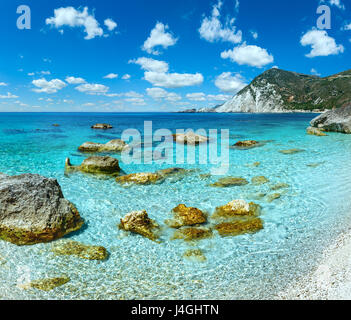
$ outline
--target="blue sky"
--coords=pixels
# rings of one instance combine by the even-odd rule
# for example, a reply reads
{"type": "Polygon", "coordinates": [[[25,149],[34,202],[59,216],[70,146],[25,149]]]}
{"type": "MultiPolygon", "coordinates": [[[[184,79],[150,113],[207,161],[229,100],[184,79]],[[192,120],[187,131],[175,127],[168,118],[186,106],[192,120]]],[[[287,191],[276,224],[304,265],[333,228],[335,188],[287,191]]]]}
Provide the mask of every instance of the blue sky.
{"type": "Polygon", "coordinates": [[[0,40],[2,44],[0,56],[0,111],[57,112],[77,111],[106,112],[176,111],[189,108],[210,107],[224,102],[263,71],[273,67],[302,73],[326,76],[350,69],[351,53],[351,4],[345,0],[298,0],[294,1],[266,0],[228,0],[216,1],[194,0],[131,0],[127,1],[89,0],[82,1],[72,0],[52,1],[32,0],[2,0],[0,4],[0,40]],[[324,30],[317,29],[317,9],[320,4],[329,6],[331,10],[331,29],[324,30]],[[19,16],[16,12],[18,5],[27,5],[31,11],[31,29],[18,30],[16,23],[19,16]]]}

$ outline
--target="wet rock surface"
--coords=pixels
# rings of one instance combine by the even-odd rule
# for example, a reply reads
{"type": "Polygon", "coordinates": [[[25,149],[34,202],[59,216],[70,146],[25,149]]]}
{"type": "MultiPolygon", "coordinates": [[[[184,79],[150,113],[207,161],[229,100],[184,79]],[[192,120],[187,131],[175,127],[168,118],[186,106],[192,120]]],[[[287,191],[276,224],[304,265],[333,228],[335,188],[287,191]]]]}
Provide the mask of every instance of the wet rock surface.
{"type": "Polygon", "coordinates": [[[218,187],[222,188],[236,186],[243,186],[248,184],[249,183],[246,179],[239,177],[223,177],[225,178],[221,178],[216,182],[210,185],[212,187],[218,187]]]}
{"type": "Polygon", "coordinates": [[[153,220],[149,218],[147,213],[144,209],[143,211],[135,211],[128,214],[123,218],[121,219],[119,227],[121,229],[139,234],[151,240],[155,241],[159,238],[158,231],[159,227],[157,223],[153,220]]]}
{"type": "Polygon", "coordinates": [[[326,112],[320,115],[311,121],[311,126],[325,131],[345,133],[350,134],[351,132],[351,103],[342,107],[332,110],[326,112]]]}
{"type": "Polygon", "coordinates": [[[84,222],[81,218],[77,209],[72,203],[64,198],[61,188],[57,180],[48,178],[35,174],[25,174],[17,176],[10,176],[2,174],[0,176],[0,238],[18,245],[25,245],[51,241],[62,237],[67,234],[80,229],[84,222]]]}
{"type": "Polygon", "coordinates": [[[174,217],[173,219],[167,220],[165,222],[167,225],[173,228],[178,228],[184,226],[191,226],[193,225],[205,223],[207,220],[206,214],[204,212],[197,208],[193,207],[188,207],[184,204],[180,204],[172,210],[174,217]]]}
{"type": "Polygon", "coordinates": [[[108,129],[112,129],[113,127],[112,125],[104,123],[99,123],[94,125],[90,128],[95,129],[100,129],[104,130],[108,129]]]}
{"type": "Polygon", "coordinates": [[[92,156],[84,160],[80,166],[74,166],[70,163],[70,159],[67,157],[65,167],[66,172],[70,172],[79,171],[86,173],[95,174],[101,174],[116,175],[120,174],[121,169],[120,169],[118,160],[115,158],[107,156],[92,156]]]}

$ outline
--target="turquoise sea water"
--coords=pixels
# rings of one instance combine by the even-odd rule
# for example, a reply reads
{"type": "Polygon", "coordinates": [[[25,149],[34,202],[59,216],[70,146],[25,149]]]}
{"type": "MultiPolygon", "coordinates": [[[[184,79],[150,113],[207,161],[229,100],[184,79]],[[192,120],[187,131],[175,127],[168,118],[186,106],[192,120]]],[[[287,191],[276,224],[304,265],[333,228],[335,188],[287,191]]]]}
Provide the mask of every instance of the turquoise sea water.
{"type": "MultiPolygon", "coordinates": [[[[291,281],[296,280],[314,267],[322,250],[341,231],[350,225],[351,201],[349,194],[351,179],[349,160],[351,149],[351,136],[331,133],[326,138],[307,135],[305,130],[314,114],[266,114],[262,115],[242,114],[88,114],[84,113],[76,114],[10,114],[0,114],[0,171],[8,174],[35,173],[58,179],[66,198],[73,202],[86,222],[86,227],[67,238],[90,244],[105,246],[111,254],[107,261],[87,261],[72,257],[56,257],[51,251],[51,243],[20,247],[0,240],[0,255],[3,259],[0,265],[0,298],[41,299],[257,299],[271,298],[291,281]],[[69,176],[64,175],[64,159],[69,156],[73,164],[80,164],[86,156],[76,150],[85,140],[104,143],[120,137],[123,130],[130,128],[143,129],[144,121],[152,121],[154,129],[229,129],[231,145],[240,140],[270,140],[264,146],[248,150],[230,150],[230,167],[228,175],[244,177],[250,181],[252,177],[263,175],[270,179],[270,183],[262,186],[247,185],[242,187],[214,188],[207,186],[220,178],[215,176],[204,179],[199,175],[209,173],[212,165],[180,165],[198,170],[179,181],[169,180],[159,185],[122,187],[112,179],[102,179],[77,173],[69,176]],[[170,210],[181,203],[212,213],[216,207],[235,199],[253,200],[257,193],[272,193],[268,187],[281,182],[291,185],[280,198],[270,203],[264,198],[254,201],[262,206],[263,230],[255,234],[224,238],[217,236],[191,245],[180,240],[170,241],[172,231],[164,227],[160,245],[138,235],[127,234],[117,229],[120,218],[132,211],[145,209],[151,217],[163,226],[163,220],[171,218],[170,210]],[[72,281],[47,293],[35,289],[25,290],[15,287],[23,273],[30,274],[31,279],[68,275],[72,281]],[[206,262],[187,261],[182,256],[185,250],[201,248],[207,258],[206,262]],[[105,131],[92,130],[89,126],[99,122],[111,123],[115,129],[105,131]],[[292,155],[284,155],[277,151],[292,148],[303,149],[307,151],[292,155]],[[258,168],[248,165],[258,161],[262,163],[258,168]],[[52,123],[58,123],[61,127],[53,127],[52,123]]],[[[126,173],[151,172],[173,166],[155,162],[151,165],[139,164],[119,164],[126,173]]]]}

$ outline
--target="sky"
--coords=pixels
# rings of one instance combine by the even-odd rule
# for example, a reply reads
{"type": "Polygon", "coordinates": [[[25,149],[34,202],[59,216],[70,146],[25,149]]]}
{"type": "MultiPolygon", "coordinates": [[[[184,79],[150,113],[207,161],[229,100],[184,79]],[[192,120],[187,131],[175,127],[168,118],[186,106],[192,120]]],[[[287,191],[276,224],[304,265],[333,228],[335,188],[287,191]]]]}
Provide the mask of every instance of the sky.
{"type": "Polygon", "coordinates": [[[0,0],[0,112],[171,112],[193,108],[212,107],[228,100],[265,70],[276,68],[324,77],[350,69],[351,53],[351,0],[298,0],[294,1],[264,0],[89,0],[82,1],[74,0],[0,0]],[[325,11],[316,12],[322,4],[325,11]],[[17,7],[24,5],[26,10],[17,7]]]}

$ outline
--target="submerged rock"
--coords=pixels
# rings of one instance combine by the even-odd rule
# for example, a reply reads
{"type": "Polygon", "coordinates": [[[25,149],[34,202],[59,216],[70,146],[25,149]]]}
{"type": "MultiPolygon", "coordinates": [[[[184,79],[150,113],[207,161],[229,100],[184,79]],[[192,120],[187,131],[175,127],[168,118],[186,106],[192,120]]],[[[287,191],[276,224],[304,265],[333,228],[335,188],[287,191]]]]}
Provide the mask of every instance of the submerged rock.
{"type": "Polygon", "coordinates": [[[144,185],[155,184],[164,180],[164,176],[161,175],[156,173],[146,172],[142,172],[144,173],[138,173],[130,174],[122,176],[116,178],[116,182],[120,183],[121,184],[131,184],[144,185]]]}
{"type": "Polygon", "coordinates": [[[230,222],[226,222],[216,225],[215,228],[221,236],[225,237],[226,236],[235,236],[247,233],[253,233],[257,232],[262,229],[263,229],[263,224],[261,219],[259,218],[250,218],[252,219],[238,220],[240,221],[230,222]]]}
{"type": "Polygon", "coordinates": [[[118,160],[114,158],[107,156],[93,156],[84,160],[80,166],[73,166],[71,163],[69,158],[66,159],[65,168],[66,172],[79,171],[86,173],[95,174],[99,174],[118,175],[121,171],[118,160]]]}
{"type": "Polygon", "coordinates": [[[208,142],[209,140],[207,137],[200,135],[193,133],[195,132],[190,131],[183,134],[173,134],[173,140],[178,143],[186,144],[191,145],[197,145],[199,144],[208,142]]]}
{"type": "Polygon", "coordinates": [[[60,125],[58,124],[53,124],[52,126],[56,127],[60,127],[60,125]]]}
{"type": "Polygon", "coordinates": [[[70,281],[70,278],[66,276],[62,276],[62,277],[51,278],[45,279],[34,280],[28,283],[23,284],[19,285],[20,288],[25,289],[35,288],[36,289],[46,291],[50,291],[56,288],[65,284],[70,281]]]}
{"type": "Polygon", "coordinates": [[[128,214],[123,218],[121,220],[119,227],[121,229],[132,232],[137,233],[151,240],[156,241],[158,237],[157,231],[159,228],[158,224],[153,220],[149,218],[147,213],[144,209],[143,211],[135,211],[128,214]]]}
{"type": "Polygon", "coordinates": [[[269,179],[263,176],[255,176],[257,177],[253,177],[251,180],[252,184],[256,185],[260,185],[265,184],[269,182],[269,179]]]}
{"type": "Polygon", "coordinates": [[[261,208],[259,205],[252,202],[248,203],[244,200],[234,200],[223,206],[217,207],[214,214],[212,216],[213,219],[222,218],[230,218],[247,216],[258,216],[260,213],[261,208]]]}
{"type": "Polygon", "coordinates": [[[282,150],[278,151],[283,154],[294,154],[302,152],[306,151],[303,149],[292,148],[294,149],[282,150]]]}
{"type": "Polygon", "coordinates": [[[290,186],[290,185],[286,183],[278,183],[274,185],[269,188],[274,191],[277,190],[287,188],[291,187],[290,186]]]}
{"type": "Polygon", "coordinates": [[[18,245],[26,245],[44,242],[48,242],[62,237],[67,234],[80,229],[84,222],[75,206],[70,202],[64,198],[61,188],[57,180],[48,178],[34,174],[25,174],[17,176],[0,175],[0,238],[18,245]]]}
{"type": "Polygon", "coordinates": [[[200,240],[212,237],[212,230],[204,227],[183,227],[181,228],[176,230],[173,235],[171,239],[172,240],[183,239],[181,240],[189,241],[200,240]]]}
{"type": "Polygon", "coordinates": [[[55,255],[71,255],[76,256],[83,259],[92,260],[106,260],[109,254],[107,250],[103,246],[86,245],[82,243],[75,241],[60,241],[52,245],[52,250],[55,255]]]}
{"type": "Polygon", "coordinates": [[[112,125],[104,123],[99,123],[94,125],[90,128],[95,129],[112,129],[113,127],[112,125]]]}
{"type": "Polygon", "coordinates": [[[82,152],[96,153],[101,152],[121,152],[127,148],[128,148],[128,146],[124,141],[119,139],[115,139],[110,141],[105,144],[90,142],[86,142],[79,146],[78,150],[82,152]]]}
{"type": "Polygon", "coordinates": [[[266,200],[268,202],[273,202],[275,200],[280,198],[281,196],[281,194],[279,193],[275,193],[267,195],[266,200]]]}
{"type": "Polygon", "coordinates": [[[174,167],[170,168],[159,170],[155,173],[166,177],[168,176],[181,175],[189,174],[188,173],[192,170],[185,169],[183,168],[174,167]]]}
{"type": "Polygon", "coordinates": [[[261,162],[255,162],[251,164],[247,164],[244,166],[251,167],[257,167],[261,165],[261,162]]]}
{"type": "Polygon", "coordinates": [[[174,219],[164,221],[169,226],[173,228],[178,228],[184,226],[190,226],[204,223],[208,220],[207,219],[206,215],[200,209],[193,207],[188,207],[183,204],[180,204],[172,210],[172,211],[174,215],[174,219]]]}
{"type": "Polygon", "coordinates": [[[184,252],[183,257],[192,261],[202,262],[206,261],[206,257],[200,249],[189,249],[184,252]]]}
{"type": "Polygon", "coordinates": [[[223,177],[225,178],[221,178],[216,182],[210,185],[210,186],[215,187],[224,187],[241,186],[246,185],[249,183],[246,179],[239,177],[223,177]]]}
{"type": "Polygon", "coordinates": [[[306,133],[310,135],[321,136],[327,136],[326,134],[319,129],[317,128],[311,127],[309,127],[305,130],[308,132],[306,133]]]}
{"type": "Polygon", "coordinates": [[[321,129],[325,131],[345,133],[350,134],[351,132],[351,104],[347,104],[342,107],[332,110],[326,112],[313,119],[310,124],[314,127],[321,129]]]}
{"type": "Polygon", "coordinates": [[[251,140],[248,140],[244,141],[239,141],[235,143],[232,147],[241,150],[246,150],[257,147],[261,146],[264,144],[257,142],[259,141],[251,140]]]}

